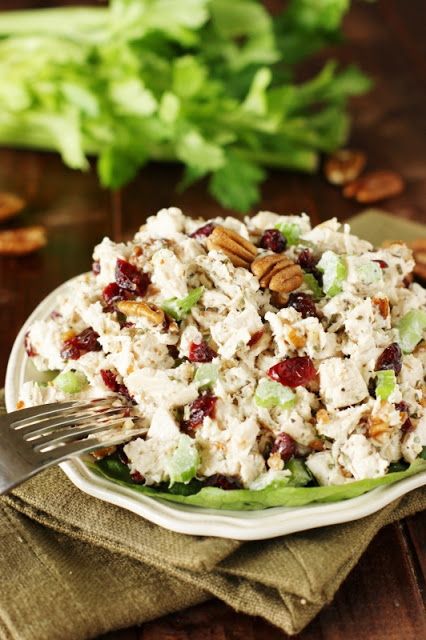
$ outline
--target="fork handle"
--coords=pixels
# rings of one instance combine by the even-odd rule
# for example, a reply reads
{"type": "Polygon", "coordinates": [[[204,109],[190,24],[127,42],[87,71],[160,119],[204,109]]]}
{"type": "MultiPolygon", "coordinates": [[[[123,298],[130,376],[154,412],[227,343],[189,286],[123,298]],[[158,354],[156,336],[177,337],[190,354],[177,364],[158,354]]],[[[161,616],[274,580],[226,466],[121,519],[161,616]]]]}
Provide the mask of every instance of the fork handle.
{"type": "MultiPolygon", "coordinates": [[[[24,480],[34,475],[37,471],[33,461],[29,460],[25,455],[18,454],[12,443],[6,441],[2,441],[2,450],[0,458],[0,495],[4,494],[8,492],[19,484],[24,480]]],[[[0,415],[0,429],[1,427],[1,417],[0,415]]]]}

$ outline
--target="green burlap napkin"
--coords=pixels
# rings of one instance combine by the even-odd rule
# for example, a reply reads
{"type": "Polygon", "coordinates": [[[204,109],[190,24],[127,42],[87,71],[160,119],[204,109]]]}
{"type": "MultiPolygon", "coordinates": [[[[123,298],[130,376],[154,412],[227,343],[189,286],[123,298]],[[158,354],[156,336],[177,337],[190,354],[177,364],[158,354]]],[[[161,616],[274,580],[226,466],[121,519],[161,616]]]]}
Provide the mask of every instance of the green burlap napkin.
{"type": "MultiPolygon", "coordinates": [[[[373,515],[355,522],[318,529],[267,541],[246,543],[224,539],[180,535],[158,527],[134,514],[86,495],[73,486],[58,468],[53,468],[29,481],[11,495],[0,500],[0,637],[5,640],[86,640],[107,631],[140,623],[203,601],[215,595],[239,611],[262,617],[291,634],[299,632],[332,597],[377,531],[386,524],[426,508],[426,493],[424,489],[416,490],[373,515]]],[[[380,217],[380,224],[387,224],[388,237],[410,239],[394,226],[390,229],[388,221],[380,217]]],[[[369,226],[374,222],[370,214],[365,224],[369,226]]],[[[356,232],[368,237],[364,227],[356,232]]]]}

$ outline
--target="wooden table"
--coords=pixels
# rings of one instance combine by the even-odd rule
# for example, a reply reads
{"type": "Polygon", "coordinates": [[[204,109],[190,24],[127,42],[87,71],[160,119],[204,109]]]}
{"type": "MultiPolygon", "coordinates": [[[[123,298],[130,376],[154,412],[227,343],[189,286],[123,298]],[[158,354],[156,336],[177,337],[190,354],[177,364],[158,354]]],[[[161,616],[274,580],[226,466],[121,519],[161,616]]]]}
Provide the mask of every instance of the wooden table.
{"type": "MultiPolygon", "coordinates": [[[[181,171],[176,166],[152,165],[145,169],[135,182],[117,196],[101,190],[93,172],[83,174],[66,169],[56,155],[0,149],[0,189],[19,192],[29,201],[29,208],[22,221],[45,224],[49,231],[49,246],[39,254],[20,259],[0,259],[0,378],[3,379],[8,355],[18,329],[38,302],[57,285],[88,268],[93,245],[105,235],[130,236],[147,216],[162,207],[175,204],[189,213],[208,217],[222,213],[220,207],[208,197],[203,184],[195,186],[180,196],[174,190],[181,171]]],[[[355,4],[345,23],[347,41],[335,55],[344,62],[357,61],[375,80],[375,89],[367,96],[353,101],[352,108],[355,124],[351,142],[367,151],[371,168],[392,168],[404,175],[408,187],[402,195],[383,205],[396,215],[426,222],[425,110],[426,44],[424,37],[424,4],[422,0],[383,0],[373,4],[360,2],[355,4]]],[[[342,586],[334,600],[298,638],[305,640],[418,640],[426,637],[424,602],[426,591],[426,514],[420,514],[383,529],[372,542],[359,564],[342,586]]],[[[218,602],[213,602],[136,628],[109,634],[103,640],[165,640],[284,639],[286,635],[261,621],[237,614],[218,602]]],[[[343,219],[357,212],[360,207],[343,199],[339,191],[327,184],[320,175],[311,177],[276,171],[264,186],[261,208],[281,212],[307,211],[316,223],[335,214],[343,219]]],[[[0,0],[0,8],[48,6],[59,3],[0,0]]]]}

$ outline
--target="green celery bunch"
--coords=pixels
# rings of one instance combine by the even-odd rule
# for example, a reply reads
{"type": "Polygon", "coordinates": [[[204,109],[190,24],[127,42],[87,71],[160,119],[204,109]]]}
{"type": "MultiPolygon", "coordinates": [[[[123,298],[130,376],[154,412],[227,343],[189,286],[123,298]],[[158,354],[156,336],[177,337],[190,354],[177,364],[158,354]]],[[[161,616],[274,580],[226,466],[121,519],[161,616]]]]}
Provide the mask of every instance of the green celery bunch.
{"type": "Polygon", "coordinates": [[[111,0],[109,7],[41,9],[0,14],[0,144],[58,150],[66,164],[77,169],[87,169],[87,155],[98,155],[98,172],[102,185],[115,190],[130,181],[148,160],[180,161],[185,167],[181,188],[207,176],[210,193],[225,207],[246,213],[260,198],[259,187],[265,176],[265,168],[276,167],[315,172],[320,153],[334,150],[345,142],[348,133],[347,98],[368,90],[369,80],[353,66],[339,72],[334,61],[329,61],[316,76],[301,84],[293,80],[294,64],[330,42],[339,41],[341,20],[349,7],[349,0],[292,0],[282,14],[271,18],[259,0],[111,0]]]}

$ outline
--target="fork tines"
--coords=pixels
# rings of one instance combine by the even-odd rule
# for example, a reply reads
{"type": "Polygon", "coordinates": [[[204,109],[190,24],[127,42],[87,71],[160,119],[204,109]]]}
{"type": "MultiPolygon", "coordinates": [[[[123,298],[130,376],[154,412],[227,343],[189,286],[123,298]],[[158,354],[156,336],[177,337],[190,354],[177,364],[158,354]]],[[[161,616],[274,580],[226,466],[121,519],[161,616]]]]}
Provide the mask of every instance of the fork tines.
{"type": "Polygon", "coordinates": [[[130,417],[129,405],[117,404],[116,397],[86,402],[75,402],[60,404],[45,405],[40,414],[41,407],[35,407],[39,413],[32,412],[29,416],[24,409],[26,416],[20,419],[18,413],[18,419],[11,423],[10,428],[16,433],[36,451],[43,452],[59,446],[63,446],[70,441],[80,440],[96,434],[102,435],[103,430],[107,432],[123,423],[126,418],[130,417]]]}

